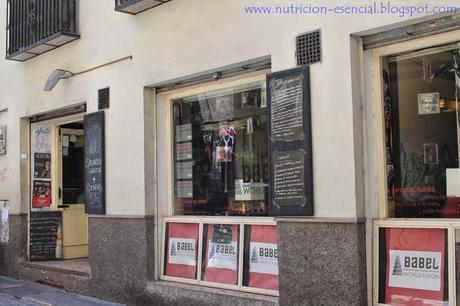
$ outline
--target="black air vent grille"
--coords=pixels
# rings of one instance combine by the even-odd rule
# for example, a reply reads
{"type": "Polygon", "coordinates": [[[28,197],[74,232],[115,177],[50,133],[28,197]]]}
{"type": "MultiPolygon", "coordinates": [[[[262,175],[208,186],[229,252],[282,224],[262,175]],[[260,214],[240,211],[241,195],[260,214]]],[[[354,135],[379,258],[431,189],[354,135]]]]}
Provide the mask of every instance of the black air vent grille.
{"type": "Polygon", "coordinates": [[[314,31],[310,32],[300,35],[296,37],[296,49],[297,65],[306,65],[321,62],[322,57],[321,56],[321,33],[319,29],[314,31]]]}
{"type": "Polygon", "coordinates": [[[106,88],[100,89],[98,92],[98,110],[107,109],[110,107],[110,88],[108,87],[106,88]]]}

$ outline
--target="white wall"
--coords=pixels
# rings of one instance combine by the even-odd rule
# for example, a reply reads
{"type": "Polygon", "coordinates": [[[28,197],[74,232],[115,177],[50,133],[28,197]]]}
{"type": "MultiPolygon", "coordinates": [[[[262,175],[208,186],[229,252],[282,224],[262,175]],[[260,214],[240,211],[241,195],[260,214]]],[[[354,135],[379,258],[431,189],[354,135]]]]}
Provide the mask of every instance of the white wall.
{"type": "MultiPolygon", "coordinates": [[[[288,1],[176,0],[136,16],[114,12],[114,0],[80,0],[80,29],[81,39],[24,63],[15,63],[0,59],[0,108],[7,106],[10,110],[7,115],[0,114],[0,124],[8,120],[9,137],[7,157],[0,157],[0,169],[8,168],[7,180],[0,182],[0,198],[10,199],[15,211],[19,195],[19,117],[86,100],[90,112],[97,109],[97,90],[108,85],[111,89],[111,106],[107,113],[107,213],[121,215],[142,215],[152,210],[145,205],[143,172],[144,163],[143,86],[270,54],[274,71],[295,67],[295,35],[320,28],[323,41],[323,63],[312,65],[312,100],[315,206],[316,217],[354,217],[362,215],[362,209],[357,208],[356,181],[355,162],[354,125],[354,113],[352,87],[352,67],[358,63],[351,61],[350,46],[350,34],[406,20],[393,15],[349,16],[299,15],[248,15],[244,13],[244,5],[259,4],[287,4],[288,1]],[[57,67],[76,72],[127,55],[133,55],[133,60],[119,63],[62,82],[50,93],[41,90],[48,75],[57,67]]],[[[430,5],[453,5],[458,1],[430,1],[430,5]]],[[[5,3],[0,8],[0,25],[5,23],[5,3]]],[[[0,50],[4,50],[5,32],[0,30],[0,50]]],[[[423,4],[426,2],[400,0],[400,4],[423,4]]],[[[349,5],[350,1],[333,1],[349,5]]],[[[325,1],[311,1],[321,5],[325,1]]],[[[369,2],[356,0],[356,4],[369,2]]],[[[293,0],[288,3],[305,3],[293,0]]]]}

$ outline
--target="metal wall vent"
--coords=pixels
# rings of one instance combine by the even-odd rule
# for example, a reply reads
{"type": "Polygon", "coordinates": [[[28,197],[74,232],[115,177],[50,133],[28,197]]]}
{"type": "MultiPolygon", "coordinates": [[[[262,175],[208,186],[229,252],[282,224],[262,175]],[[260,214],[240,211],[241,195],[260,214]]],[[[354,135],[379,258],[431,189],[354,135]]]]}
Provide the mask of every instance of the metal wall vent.
{"type": "Polygon", "coordinates": [[[106,88],[100,89],[98,92],[98,110],[107,109],[110,107],[110,88],[108,87],[106,88]]]}
{"type": "Polygon", "coordinates": [[[296,51],[297,65],[306,65],[321,62],[321,33],[319,29],[314,31],[299,35],[296,38],[296,51]]]}

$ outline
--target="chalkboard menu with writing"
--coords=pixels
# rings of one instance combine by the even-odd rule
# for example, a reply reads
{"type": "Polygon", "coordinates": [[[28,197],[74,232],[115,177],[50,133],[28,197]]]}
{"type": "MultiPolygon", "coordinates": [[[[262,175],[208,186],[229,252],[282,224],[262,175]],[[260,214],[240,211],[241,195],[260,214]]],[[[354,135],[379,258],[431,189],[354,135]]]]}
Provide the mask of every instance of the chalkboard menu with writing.
{"type": "Polygon", "coordinates": [[[61,224],[61,212],[57,211],[58,212],[31,212],[30,217],[30,259],[35,261],[44,260],[52,260],[58,258],[55,256],[61,253],[59,248],[61,244],[57,242],[60,238],[61,224]]]}
{"type": "Polygon", "coordinates": [[[271,161],[270,166],[270,181],[272,187],[270,193],[270,215],[275,216],[312,216],[314,207],[313,200],[313,179],[310,98],[310,78],[308,66],[301,66],[296,68],[267,75],[267,104],[269,111],[269,138],[270,144],[269,149],[271,161]]]}
{"type": "Polygon", "coordinates": [[[105,214],[105,128],[104,111],[100,111],[95,113],[89,114],[84,117],[85,149],[85,212],[88,214],[105,214]]]}

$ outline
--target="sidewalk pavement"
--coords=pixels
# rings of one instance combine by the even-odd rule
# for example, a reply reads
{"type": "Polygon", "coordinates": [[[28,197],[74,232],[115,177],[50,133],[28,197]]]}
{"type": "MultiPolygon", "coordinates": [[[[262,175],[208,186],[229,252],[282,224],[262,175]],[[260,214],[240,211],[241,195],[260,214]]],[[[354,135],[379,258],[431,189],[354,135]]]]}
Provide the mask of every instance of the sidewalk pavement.
{"type": "Polygon", "coordinates": [[[70,293],[63,290],[35,283],[20,281],[0,276],[0,306],[81,306],[121,306],[122,304],[113,303],[86,296],[70,293]]]}

